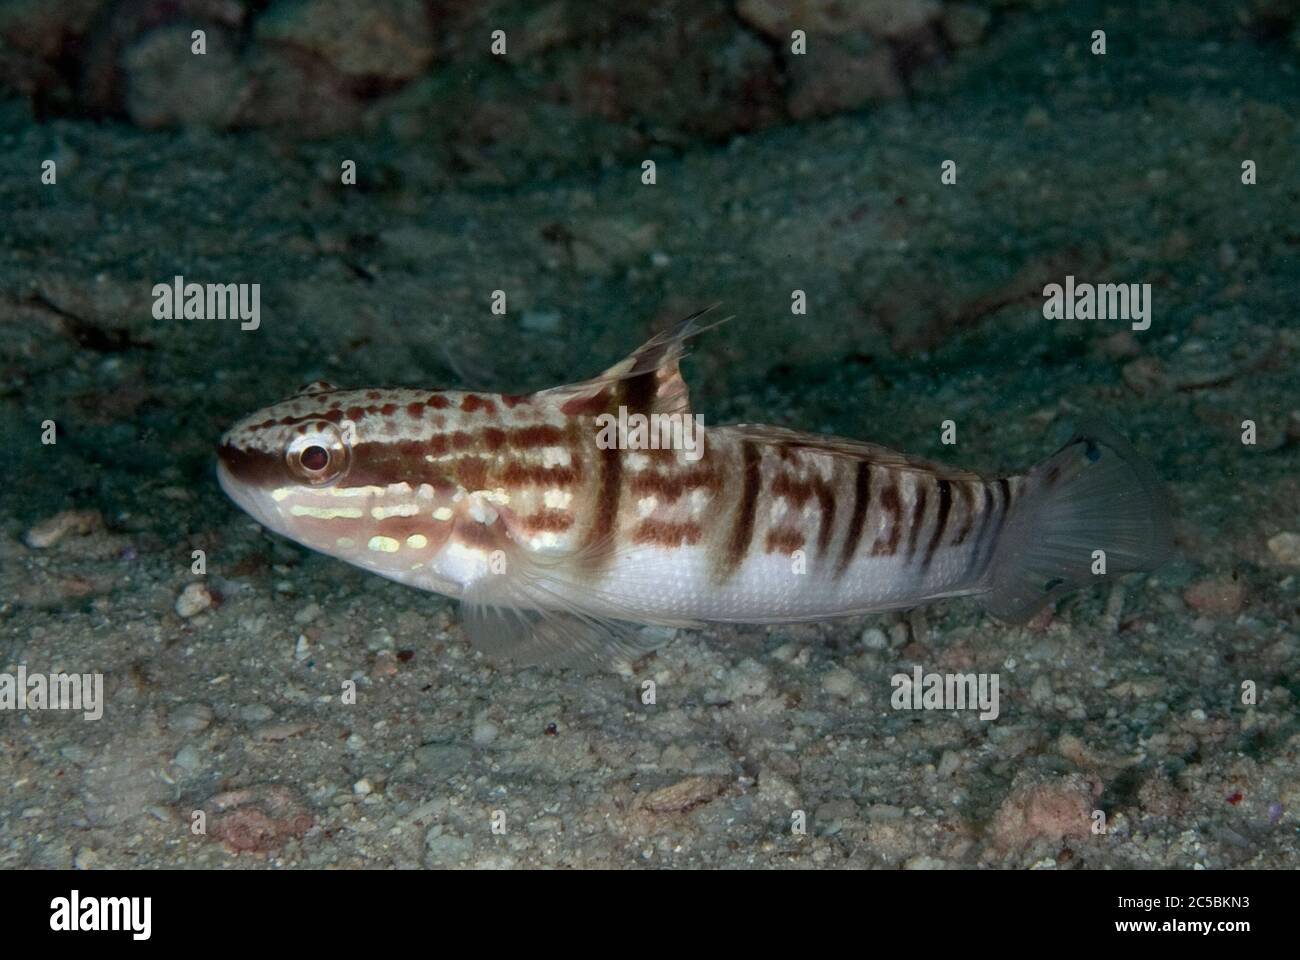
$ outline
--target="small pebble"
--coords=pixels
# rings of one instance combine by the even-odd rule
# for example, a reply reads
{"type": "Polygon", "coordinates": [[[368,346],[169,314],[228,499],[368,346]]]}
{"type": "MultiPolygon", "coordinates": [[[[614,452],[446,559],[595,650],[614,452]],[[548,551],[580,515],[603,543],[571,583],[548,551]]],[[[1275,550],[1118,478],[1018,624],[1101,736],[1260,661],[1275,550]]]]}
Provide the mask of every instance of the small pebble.
{"type": "Polygon", "coordinates": [[[294,616],[294,622],[299,625],[307,625],[319,617],[322,611],[320,606],[314,602],[310,602],[297,611],[294,616]]]}
{"type": "Polygon", "coordinates": [[[903,865],[905,870],[933,870],[944,869],[946,865],[945,861],[925,855],[917,855],[907,860],[903,865]]]}
{"type": "Polygon", "coordinates": [[[1270,538],[1267,542],[1268,548],[1276,560],[1282,564],[1300,566],[1300,534],[1292,532],[1282,532],[1270,538]]]}
{"type": "Polygon", "coordinates": [[[242,720],[252,723],[260,723],[269,720],[273,717],[273,711],[267,705],[254,703],[245,705],[241,707],[239,713],[242,720]]]}
{"type": "Polygon", "coordinates": [[[176,765],[189,772],[197,771],[201,764],[201,757],[197,748],[192,745],[186,745],[179,750],[175,756],[174,761],[176,765]]]}
{"type": "Polygon", "coordinates": [[[961,764],[961,756],[957,751],[951,750],[945,750],[942,754],[937,768],[937,772],[940,777],[945,778],[952,776],[959,768],[961,764]]]}
{"type": "Polygon", "coordinates": [[[1183,596],[1186,603],[1196,611],[1209,616],[1233,616],[1241,610],[1245,600],[1245,585],[1229,577],[1202,580],[1192,584],[1185,589],[1183,596]]]}
{"type": "Polygon", "coordinates": [[[413,758],[419,767],[437,776],[445,777],[453,775],[468,765],[471,759],[471,753],[468,747],[452,744],[429,744],[417,748],[413,753],[413,758]]]}
{"type": "Polygon", "coordinates": [[[36,549],[45,549],[54,545],[65,536],[71,533],[79,536],[86,535],[103,527],[103,519],[99,511],[91,510],[76,511],[70,510],[61,512],[37,523],[24,534],[24,541],[27,546],[36,549]]]}
{"type": "Polygon", "coordinates": [[[489,721],[484,720],[475,724],[472,733],[472,741],[479,746],[486,746],[495,741],[499,733],[499,729],[496,725],[489,721]]]}
{"type": "Polygon", "coordinates": [[[1031,699],[1036,703],[1043,703],[1050,700],[1053,694],[1052,686],[1049,677],[1044,674],[1040,674],[1033,682],[1031,686],[1030,693],[1031,699]]]}
{"type": "Polygon", "coordinates": [[[862,632],[860,639],[861,643],[867,650],[880,651],[887,649],[889,645],[889,639],[883,631],[876,627],[869,627],[862,632]]]}
{"type": "Polygon", "coordinates": [[[644,798],[644,808],[655,813],[667,813],[682,812],[711,801],[721,793],[724,785],[720,779],[713,777],[694,776],[654,791],[644,798]]]}
{"type": "Polygon", "coordinates": [[[312,725],[306,722],[284,722],[268,724],[258,727],[252,732],[252,739],[261,742],[279,742],[301,734],[310,729],[312,725]]]}
{"type": "Polygon", "coordinates": [[[908,625],[903,622],[898,622],[891,627],[889,633],[891,648],[899,648],[906,644],[910,637],[910,633],[908,625]]]}
{"type": "Polygon", "coordinates": [[[169,719],[169,725],[171,729],[184,734],[194,734],[202,731],[210,725],[214,717],[213,709],[204,703],[186,703],[180,705],[171,712],[169,719]]]}
{"type": "Polygon", "coordinates": [[[833,668],[823,675],[822,682],[823,691],[835,697],[846,698],[852,695],[857,688],[857,679],[853,674],[842,668],[833,668]]]}
{"type": "Polygon", "coordinates": [[[192,582],[185,587],[178,596],[175,602],[175,612],[181,617],[187,619],[193,617],[212,606],[213,598],[205,583],[201,582],[192,582]]]}
{"type": "Polygon", "coordinates": [[[92,848],[81,848],[74,857],[74,868],[81,870],[92,870],[97,868],[101,861],[98,851],[92,848]]]}

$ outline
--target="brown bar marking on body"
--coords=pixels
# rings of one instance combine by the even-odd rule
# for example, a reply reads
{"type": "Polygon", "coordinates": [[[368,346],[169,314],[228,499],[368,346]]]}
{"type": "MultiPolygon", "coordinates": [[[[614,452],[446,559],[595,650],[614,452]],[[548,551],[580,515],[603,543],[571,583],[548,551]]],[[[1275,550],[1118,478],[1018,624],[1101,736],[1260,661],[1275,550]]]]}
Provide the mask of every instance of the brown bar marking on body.
{"type": "MultiPolygon", "coordinates": [[[[783,471],[777,474],[773,479],[770,492],[773,496],[780,496],[787,500],[795,510],[801,510],[810,498],[816,498],[820,512],[817,546],[819,556],[825,556],[833,533],[833,525],[836,509],[835,493],[831,484],[817,474],[806,480],[783,471]]],[[[779,445],[788,451],[789,446],[779,445]]]]}
{"type": "Polygon", "coordinates": [[[963,520],[956,537],[953,541],[954,545],[960,545],[966,540],[972,529],[975,515],[975,505],[974,496],[969,481],[959,479],[955,481],[962,501],[963,520]]]}
{"type": "Polygon", "coordinates": [[[859,544],[865,525],[871,498],[871,463],[865,459],[860,459],[856,465],[853,506],[850,516],[848,530],[835,573],[837,580],[846,571],[851,562],[859,544]]]}
{"type": "Polygon", "coordinates": [[[1003,477],[997,480],[997,487],[1001,491],[1002,507],[998,517],[992,534],[989,555],[991,556],[1012,506],[1012,493],[1008,479],[1003,477]]]}
{"type": "Polygon", "coordinates": [[[622,382],[623,405],[627,408],[629,415],[639,413],[648,415],[652,410],[656,396],[657,386],[656,371],[652,370],[626,378],[622,382]]]}
{"type": "Polygon", "coordinates": [[[938,503],[935,527],[929,542],[922,564],[922,572],[928,571],[947,524],[952,501],[950,480],[942,478],[937,478],[938,494],[938,503]]]}
{"type": "Polygon", "coordinates": [[[821,512],[817,546],[819,558],[825,556],[828,550],[833,533],[833,524],[837,507],[834,491],[830,484],[819,479],[815,490],[821,512]]]}
{"type": "Polygon", "coordinates": [[[742,489],[740,501],[719,573],[719,580],[726,579],[738,569],[747,551],[754,532],[757,510],[757,503],[761,486],[761,451],[754,442],[745,439],[740,446],[743,465],[742,489]]]}
{"type": "Polygon", "coordinates": [[[698,544],[703,531],[698,523],[687,522],[673,522],[647,519],[641,521],[632,531],[632,541],[637,544],[652,544],[665,547],[673,547],[698,544]]]}
{"type": "Polygon", "coordinates": [[[561,405],[561,412],[569,416],[595,415],[606,411],[609,402],[610,390],[605,388],[592,395],[572,398],[561,405]]]}
{"type": "Polygon", "coordinates": [[[916,500],[912,510],[911,522],[909,526],[907,549],[907,561],[910,562],[915,554],[920,530],[923,525],[928,501],[928,488],[926,482],[927,477],[923,474],[914,474],[916,489],[916,500]]]}
{"type": "Polygon", "coordinates": [[[981,572],[986,569],[996,549],[1000,533],[1005,522],[1010,506],[1010,491],[1009,486],[1005,478],[999,478],[989,489],[996,492],[992,497],[994,504],[990,527],[986,532],[986,539],[980,546],[980,550],[983,554],[979,568],[981,572]]]}
{"type": "MultiPolygon", "coordinates": [[[[607,448],[597,450],[598,478],[594,516],[584,542],[587,547],[595,547],[607,543],[613,544],[622,493],[622,452],[615,444],[607,448]]],[[[625,402],[626,381],[621,392],[625,402]]]]}
{"type": "Polygon", "coordinates": [[[458,482],[469,492],[487,489],[488,463],[480,457],[463,457],[454,461],[453,470],[458,482]]]}
{"type": "Polygon", "coordinates": [[[976,534],[970,558],[967,565],[967,574],[977,570],[987,541],[989,527],[996,504],[992,489],[992,485],[984,481],[981,485],[983,492],[983,505],[979,527],[976,534]]]}
{"type": "Polygon", "coordinates": [[[570,511],[550,508],[545,508],[535,513],[518,517],[518,523],[530,533],[551,532],[562,532],[568,530],[574,524],[574,517],[570,511]]]}
{"type": "Polygon", "coordinates": [[[897,552],[902,530],[902,505],[896,477],[891,472],[888,484],[881,494],[880,499],[881,508],[888,516],[887,525],[873,545],[871,552],[873,556],[892,556],[897,552]]]}
{"type": "Polygon", "coordinates": [[[711,464],[707,466],[701,465],[682,466],[679,471],[669,474],[646,470],[630,475],[630,485],[633,492],[641,495],[653,494],[668,503],[676,502],[685,491],[698,488],[706,488],[715,493],[721,488],[721,475],[711,464]]]}
{"type": "Polygon", "coordinates": [[[765,540],[765,552],[769,554],[779,552],[786,555],[790,555],[803,547],[806,541],[802,532],[793,528],[780,528],[768,531],[765,540]]]}
{"type": "Polygon", "coordinates": [[[565,442],[565,433],[561,429],[551,425],[539,424],[509,430],[506,435],[509,442],[514,448],[523,449],[559,445],[565,442]]]}
{"type": "Polygon", "coordinates": [[[431,447],[427,441],[405,440],[357,443],[351,449],[351,462],[348,472],[339,482],[339,486],[350,487],[370,485],[382,486],[404,481],[416,486],[421,483],[430,483],[436,488],[446,488],[451,482],[449,467],[443,464],[431,464],[424,459],[431,447]]]}

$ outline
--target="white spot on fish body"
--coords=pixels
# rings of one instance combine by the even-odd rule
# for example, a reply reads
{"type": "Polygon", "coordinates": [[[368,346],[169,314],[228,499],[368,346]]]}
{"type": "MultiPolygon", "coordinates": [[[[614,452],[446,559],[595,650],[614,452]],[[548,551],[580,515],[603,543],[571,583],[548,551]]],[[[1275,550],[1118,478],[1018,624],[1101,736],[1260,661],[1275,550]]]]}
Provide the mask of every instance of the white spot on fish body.
{"type": "Polygon", "coordinates": [[[303,516],[321,519],[346,518],[353,519],[360,518],[364,515],[359,508],[349,507],[317,507],[300,504],[293,504],[290,509],[290,515],[295,516],[303,516]]]}
{"type": "Polygon", "coordinates": [[[377,520],[381,520],[391,517],[406,517],[418,515],[420,508],[416,503],[405,503],[384,507],[373,507],[370,512],[372,517],[377,520]]]}
{"type": "Polygon", "coordinates": [[[573,496],[571,491],[562,490],[558,488],[552,488],[545,491],[543,496],[543,500],[545,507],[553,509],[563,509],[567,508],[572,500],[573,496]]]}
{"type": "Polygon", "coordinates": [[[558,466],[563,467],[571,466],[571,456],[569,450],[565,447],[549,446],[542,448],[541,452],[542,458],[542,466],[546,468],[550,468],[558,466]]]}

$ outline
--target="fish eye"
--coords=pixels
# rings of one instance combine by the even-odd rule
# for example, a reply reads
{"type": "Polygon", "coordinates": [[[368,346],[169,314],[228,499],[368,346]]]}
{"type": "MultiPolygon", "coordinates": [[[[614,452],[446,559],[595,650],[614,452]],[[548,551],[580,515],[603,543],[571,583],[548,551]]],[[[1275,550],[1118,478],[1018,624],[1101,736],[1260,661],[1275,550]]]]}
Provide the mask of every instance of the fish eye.
{"type": "Polygon", "coordinates": [[[304,448],[299,458],[303,468],[312,471],[320,471],[325,469],[329,462],[329,452],[317,444],[304,448]]]}
{"type": "Polygon", "coordinates": [[[286,449],[285,456],[287,467],[296,478],[313,485],[324,485],[337,479],[346,471],[349,460],[349,449],[340,430],[326,420],[310,424],[306,430],[293,438],[286,449]]]}

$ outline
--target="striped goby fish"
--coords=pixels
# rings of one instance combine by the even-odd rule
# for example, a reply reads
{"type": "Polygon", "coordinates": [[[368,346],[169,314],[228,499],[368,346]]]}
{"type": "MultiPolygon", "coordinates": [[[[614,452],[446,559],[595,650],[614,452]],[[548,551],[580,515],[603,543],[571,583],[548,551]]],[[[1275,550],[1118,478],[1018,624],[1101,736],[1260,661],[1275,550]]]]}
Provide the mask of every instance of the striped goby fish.
{"type": "Polygon", "coordinates": [[[1158,566],[1171,544],[1166,502],[1154,474],[1123,440],[1100,430],[1081,434],[1024,474],[992,478],[912,457],[873,444],[761,425],[699,426],[678,367],[685,340],[702,330],[696,314],[593,379],[525,395],[414,389],[343,390],[320,381],[234,425],[219,443],[218,477],[228,495],[263,526],[296,542],[406,584],[461,599],[470,640],[487,652],[525,662],[574,663],[612,653],[634,657],[657,641],[640,626],[690,627],[705,621],[772,623],[813,620],[911,606],[944,597],[972,595],[1000,619],[1023,622],[1056,597],[1098,579],[1158,566]],[[637,431],[638,413],[655,431],[637,431]]]}

